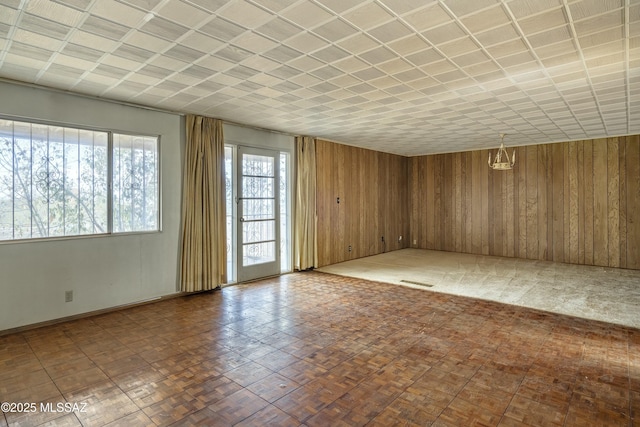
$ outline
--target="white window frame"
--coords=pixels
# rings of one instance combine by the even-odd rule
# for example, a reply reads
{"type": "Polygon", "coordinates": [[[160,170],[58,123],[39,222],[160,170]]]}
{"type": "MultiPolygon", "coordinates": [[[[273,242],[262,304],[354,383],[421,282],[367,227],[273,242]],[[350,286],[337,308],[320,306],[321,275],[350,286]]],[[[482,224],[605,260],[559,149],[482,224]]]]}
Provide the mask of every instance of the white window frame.
{"type": "Polygon", "coordinates": [[[161,136],[148,133],[115,130],[96,127],[92,127],[18,117],[0,115],[1,120],[35,125],[50,126],[82,131],[101,132],[107,134],[107,192],[106,196],[107,230],[103,233],[93,233],[30,237],[20,238],[0,239],[0,244],[24,243],[31,242],[57,240],[78,239],[96,237],[157,233],[162,232],[162,177],[161,136]],[[114,219],[114,191],[113,187],[114,179],[114,135],[121,135],[155,139],[156,153],[155,165],[156,169],[156,213],[156,228],[148,230],[114,231],[113,223],[114,219]]]}

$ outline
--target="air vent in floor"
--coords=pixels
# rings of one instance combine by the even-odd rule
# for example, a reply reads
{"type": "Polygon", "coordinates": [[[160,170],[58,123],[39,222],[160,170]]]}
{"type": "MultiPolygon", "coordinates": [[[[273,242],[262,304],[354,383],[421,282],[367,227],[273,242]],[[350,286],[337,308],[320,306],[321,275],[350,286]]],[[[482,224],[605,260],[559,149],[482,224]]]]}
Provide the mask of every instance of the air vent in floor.
{"type": "Polygon", "coordinates": [[[400,280],[400,282],[410,284],[426,287],[433,287],[434,285],[429,284],[415,281],[407,280],[400,280]]]}

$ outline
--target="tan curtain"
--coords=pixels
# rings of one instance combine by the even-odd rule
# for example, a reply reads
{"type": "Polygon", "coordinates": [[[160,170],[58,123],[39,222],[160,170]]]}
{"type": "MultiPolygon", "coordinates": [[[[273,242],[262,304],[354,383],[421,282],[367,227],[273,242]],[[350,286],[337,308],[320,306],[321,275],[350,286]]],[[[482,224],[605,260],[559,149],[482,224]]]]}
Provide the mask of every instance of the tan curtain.
{"type": "Polygon", "coordinates": [[[310,137],[296,137],[295,141],[296,149],[296,197],[294,231],[294,265],[297,270],[304,270],[315,267],[318,263],[317,250],[317,242],[316,187],[316,166],[315,139],[310,137]]]}
{"type": "Polygon", "coordinates": [[[186,144],[184,166],[182,213],[181,289],[184,293],[211,290],[226,282],[226,224],[224,154],[224,146],[222,121],[199,116],[187,115],[186,120],[186,144]]]}

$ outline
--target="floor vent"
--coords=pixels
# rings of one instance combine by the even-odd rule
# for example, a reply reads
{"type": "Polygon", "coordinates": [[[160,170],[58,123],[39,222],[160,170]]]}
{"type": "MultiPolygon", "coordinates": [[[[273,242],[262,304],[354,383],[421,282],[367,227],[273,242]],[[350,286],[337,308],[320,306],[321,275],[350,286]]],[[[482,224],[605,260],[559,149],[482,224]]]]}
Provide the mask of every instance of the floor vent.
{"type": "Polygon", "coordinates": [[[415,281],[407,280],[400,280],[400,282],[410,284],[426,287],[433,287],[434,285],[424,283],[415,281]]]}

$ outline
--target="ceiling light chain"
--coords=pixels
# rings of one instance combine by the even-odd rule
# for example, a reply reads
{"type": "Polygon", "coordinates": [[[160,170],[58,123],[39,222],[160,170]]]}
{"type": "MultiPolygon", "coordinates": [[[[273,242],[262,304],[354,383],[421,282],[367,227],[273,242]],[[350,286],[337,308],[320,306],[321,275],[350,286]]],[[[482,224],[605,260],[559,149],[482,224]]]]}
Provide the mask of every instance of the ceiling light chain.
{"type": "Polygon", "coordinates": [[[512,169],[515,164],[515,148],[513,149],[512,158],[509,162],[509,156],[504,146],[504,138],[507,134],[500,134],[501,140],[500,148],[498,150],[492,163],[492,159],[491,152],[489,152],[489,156],[488,163],[489,167],[495,170],[508,170],[512,169]]]}

